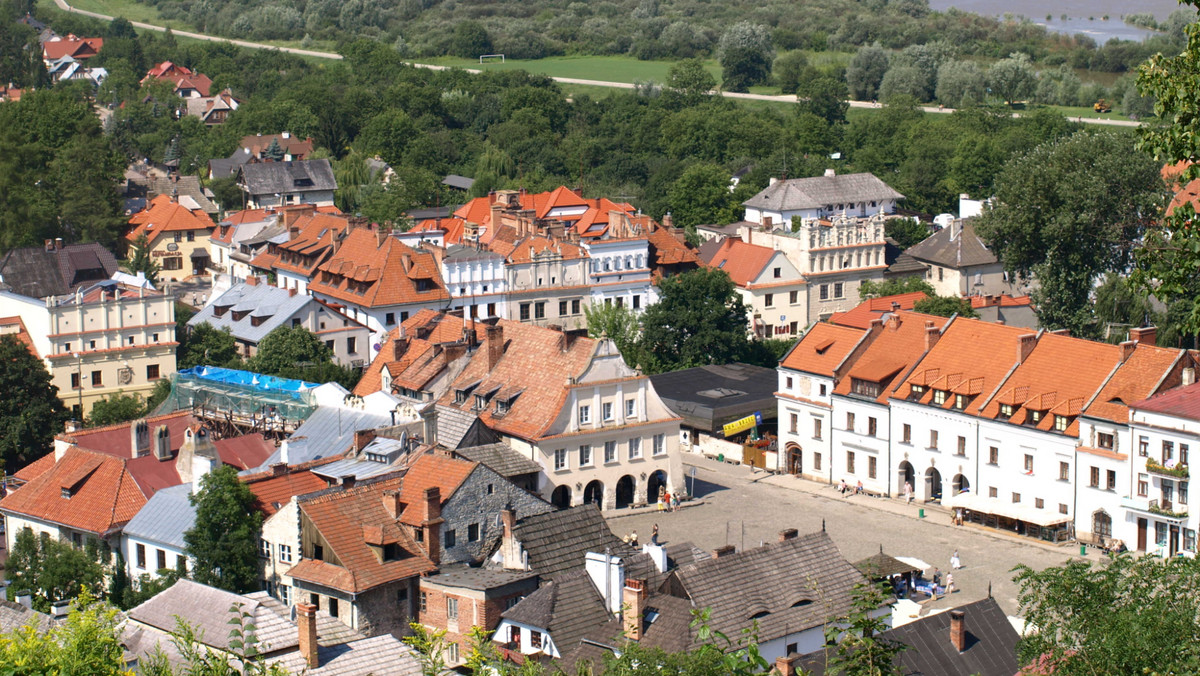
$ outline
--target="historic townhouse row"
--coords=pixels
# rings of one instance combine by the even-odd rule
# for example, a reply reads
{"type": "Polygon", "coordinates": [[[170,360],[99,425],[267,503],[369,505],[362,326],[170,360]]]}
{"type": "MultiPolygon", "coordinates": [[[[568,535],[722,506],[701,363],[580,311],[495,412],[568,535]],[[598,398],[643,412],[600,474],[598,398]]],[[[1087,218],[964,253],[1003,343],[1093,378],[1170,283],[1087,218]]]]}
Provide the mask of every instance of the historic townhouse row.
{"type": "Polygon", "coordinates": [[[871,322],[867,329],[816,324],[780,363],[779,386],[780,470],[822,482],[861,484],[868,492],[961,508],[981,522],[1055,540],[1075,533],[1088,540],[1125,539],[1129,546],[1147,550],[1148,533],[1168,553],[1195,549],[1194,525],[1187,522],[1186,441],[1194,423],[1177,412],[1171,423],[1155,422],[1155,429],[1172,430],[1177,439],[1162,439],[1143,431],[1142,400],[1194,381],[1196,354],[1186,351],[1155,347],[1153,328],[1131,330],[1131,340],[1115,345],[970,319],[937,317],[897,310],[871,322]]]}

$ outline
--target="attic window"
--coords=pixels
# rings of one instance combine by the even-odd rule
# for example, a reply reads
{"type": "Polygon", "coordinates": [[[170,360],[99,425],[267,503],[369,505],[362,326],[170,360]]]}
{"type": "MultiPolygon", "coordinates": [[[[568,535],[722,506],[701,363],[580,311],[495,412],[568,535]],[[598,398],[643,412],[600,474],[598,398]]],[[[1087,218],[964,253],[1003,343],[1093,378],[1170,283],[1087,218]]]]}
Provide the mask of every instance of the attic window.
{"type": "Polygon", "coordinates": [[[399,544],[394,543],[382,545],[382,557],[384,562],[397,561],[402,558],[404,551],[399,545],[399,544]]]}
{"type": "Polygon", "coordinates": [[[1009,404],[1000,404],[999,418],[1006,420],[1011,418],[1014,412],[1014,407],[1009,404]]]}
{"type": "Polygon", "coordinates": [[[911,400],[917,400],[921,399],[923,395],[926,390],[925,386],[921,385],[912,385],[909,398],[911,400]]]}
{"type": "Polygon", "coordinates": [[[1054,430],[1060,432],[1065,432],[1070,424],[1070,420],[1067,416],[1055,415],[1054,418],[1054,430]]]}
{"type": "Polygon", "coordinates": [[[722,260],[718,265],[718,269],[722,269],[726,263],[728,261],[726,260],[722,260]]]}
{"type": "Polygon", "coordinates": [[[249,311],[235,311],[231,314],[234,321],[239,321],[247,315],[249,311]]]}
{"type": "Polygon", "coordinates": [[[969,398],[965,395],[959,394],[955,394],[954,408],[958,410],[964,410],[966,406],[969,402],[969,398]]]}
{"type": "Polygon", "coordinates": [[[852,378],[852,393],[855,394],[875,398],[879,396],[882,389],[879,383],[856,378],[852,378]]]}
{"type": "Polygon", "coordinates": [[[770,614],[769,612],[764,610],[765,611],[760,611],[750,616],[749,620],[755,620],[763,618],[770,614]]]}
{"type": "Polygon", "coordinates": [[[73,493],[72,489],[69,487],[61,487],[61,497],[68,500],[72,497],[73,493]]]}
{"type": "Polygon", "coordinates": [[[425,292],[435,289],[435,284],[431,280],[427,279],[416,279],[415,282],[416,290],[419,292],[425,292]]]}
{"type": "Polygon", "coordinates": [[[1029,410],[1027,415],[1027,419],[1026,424],[1033,426],[1036,426],[1041,420],[1044,414],[1044,411],[1034,410],[1029,410]]]}
{"type": "Polygon", "coordinates": [[[471,393],[481,382],[477,381],[465,387],[455,390],[455,404],[462,404],[466,402],[471,393]]]}
{"type": "Polygon", "coordinates": [[[802,607],[810,605],[813,603],[811,599],[801,599],[794,603],[791,607],[795,608],[796,607],[802,607]]]}
{"type": "Polygon", "coordinates": [[[933,397],[933,403],[939,406],[944,404],[946,400],[947,392],[944,390],[934,390],[933,397]]]}
{"type": "Polygon", "coordinates": [[[213,314],[218,317],[224,316],[231,306],[225,305],[213,305],[213,314]]]}

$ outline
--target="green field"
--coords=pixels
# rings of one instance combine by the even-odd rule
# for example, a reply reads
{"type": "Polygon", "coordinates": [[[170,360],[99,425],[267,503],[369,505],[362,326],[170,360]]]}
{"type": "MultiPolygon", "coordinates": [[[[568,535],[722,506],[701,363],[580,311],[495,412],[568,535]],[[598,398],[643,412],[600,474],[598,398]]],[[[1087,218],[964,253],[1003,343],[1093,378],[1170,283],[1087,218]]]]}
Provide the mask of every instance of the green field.
{"type": "MultiPolygon", "coordinates": [[[[453,57],[419,58],[418,62],[479,70],[522,70],[547,76],[631,83],[638,81],[653,81],[661,83],[666,81],[668,70],[674,62],[662,61],[642,61],[631,57],[617,56],[563,56],[532,60],[521,60],[509,59],[504,62],[492,61],[481,64],[476,60],[453,57]]],[[[720,80],[720,68],[715,60],[709,60],[704,63],[707,70],[720,80]]]]}

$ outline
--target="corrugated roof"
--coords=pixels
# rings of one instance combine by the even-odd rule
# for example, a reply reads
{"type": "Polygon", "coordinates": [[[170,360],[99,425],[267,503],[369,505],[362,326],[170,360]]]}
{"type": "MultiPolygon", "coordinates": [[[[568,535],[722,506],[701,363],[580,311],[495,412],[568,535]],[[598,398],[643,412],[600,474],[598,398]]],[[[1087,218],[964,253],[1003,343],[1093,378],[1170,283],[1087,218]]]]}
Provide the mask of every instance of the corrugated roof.
{"type": "Polygon", "coordinates": [[[289,326],[292,318],[310,311],[309,306],[317,306],[320,311],[342,320],[351,321],[349,317],[326,306],[320,305],[310,296],[263,283],[252,285],[242,282],[233,286],[196,313],[188,322],[188,327],[195,327],[206,322],[218,329],[227,328],[236,339],[256,345],[273,330],[282,326],[289,326]],[[234,316],[242,311],[248,312],[239,318],[234,316]],[[225,308],[221,315],[217,315],[218,308],[225,308]],[[256,326],[255,319],[259,320],[256,326]]]}
{"type": "MultiPolygon", "coordinates": [[[[353,443],[354,433],[358,431],[374,429],[390,425],[392,419],[390,414],[352,408],[319,406],[291,436],[293,438],[302,437],[306,440],[303,444],[289,445],[289,464],[298,464],[318,459],[340,455],[349,450],[353,443]]],[[[258,469],[264,470],[272,464],[280,461],[281,451],[277,448],[258,469]]]]}

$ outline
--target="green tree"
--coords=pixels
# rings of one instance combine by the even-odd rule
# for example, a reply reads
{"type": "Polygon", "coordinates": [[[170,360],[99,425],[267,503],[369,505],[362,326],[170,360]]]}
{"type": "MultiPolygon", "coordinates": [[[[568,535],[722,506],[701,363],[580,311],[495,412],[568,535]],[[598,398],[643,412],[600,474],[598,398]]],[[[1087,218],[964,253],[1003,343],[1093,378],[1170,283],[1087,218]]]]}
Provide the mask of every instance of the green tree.
{"type": "Polygon", "coordinates": [[[328,346],[310,331],[302,327],[280,326],[272,331],[259,342],[256,354],[247,361],[247,368],[255,372],[273,375],[294,367],[326,363],[332,361],[332,353],[328,346]]]}
{"type": "Polygon", "coordinates": [[[283,149],[278,142],[278,137],[274,137],[262,154],[264,159],[270,160],[278,162],[283,161],[286,155],[283,149]]]}
{"type": "Polygon", "coordinates": [[[858,100],[874,100],[879,98],[879,88],[885,75],[889,68],[889,53],[878,43],[871,45],[865,45],[859,48],[848,64],[845,75],[851,98],[858,100]]]}
{"type": "Polygon", "coordinates": [[[744,92],[751,86],[766,83],[770,76],[773,54],[769,32],[765,26],[745,21],[740,21],[729,28],[722,36],[719,44],[718,59],[722,67],[722,86],[725,91],[744,92]]]}
{"type": "Polygon", "coordinates": [[[356,213],[361,205],[361,198],[363,189],[372,179],[366,156],[355,149],[346,154],[342,159],[333,162],[333,169],[338,188],[335,192],[335,202],[339,209],[346,213],[356,213]]]}
{"type": "Polygon", "coordinates": [[[96,401],[93,406],[87,423],[92,426],[104,426],[137,419],[146,413],[145,402],[138,394],[126,394],[121,390],[106,398],[96,401]]]}
{"type": "Polygon", "coordinates": [[[709,364],[724,364],[738,360],[748,349],[746,307],[729,275],[719,270],[702,268],[663,279],[659,282],[660,301],[646,309],[642,317],[642,334],[640,350],[645,360],[643,367],[649,374],[709,364]]]}
{"type": "Polygon", "coordinates": [[[1064,139],[1050,141],[1009,162],[995,181],[995,205],[978,218],[976,230],[998,254],[1007,270],[1025,277],[1035,276],[1039,285],[1033,296],[1041,325],[1051,329],[1069,329],[1073,335],[1092,336],[1096,334],[1091,298],[1095,279],[1104,272],[1128,269],[1133,243],[1140,238],[1160,202],[1161,181],[1156,163],[1147,155],[1134,149],[1132,140],[1120,134],[1080,132],[1064,139]]]}
{"type": "Polygon", "coordinates": [[[968,299],[950,296],[931,296],[924,299],[918,300],[913,307],[914,311],[928,314],[948,317],[955,314],[967,318],[977,318],[978,314],[974,309],[968,299]]]}
{"type": "Polygon", "coordinates": [[[906,249],[924,240],[931,234],[928,225],[915,218],[894,218],[886,220],[885,229],[885,236],[892,238],[901,249],[906,249]]]}
{"type": "Polygon", "coordinates": [[[171,390],[171,378],[160,378],[156,383],[146,401],[145,409],[148,415],[153,414],[156,409],[163,403],[170,394],[171,390]]]}
{"type": "Polygon", "coordinates": [[[85,588],[101,589],[105,572],[100,562],[86,551],[52,538],[47,533],[35,534],[26,526],[19,531],[6,566],[6,576],[12,583],[9,587],[10,601],[17,591],[27,590],[32,593],[34,609],[48,613],[55,602],[72,599],[80,595],[85,588]]]}
{"type": "Polygon", "coordinates": [[[711,163],[697,163],[688,167],[671,186],[667,196],[674,222],[682,227],[693,227],[706,224],[725,224],[735,220],[734,212],[738,207],[729,188],[730,177],[729,172],[719,165],[711,163]]]}
{"type": "Polygon", "coordinates": [[[1103,331],[1104,338],[1112,342],[1119,342],[1125,340],[1128,334],[1127,327],[1138,327],[1158,323],[1159,316],[1148,293],[1143,289],[1136,286],[1124,274],[1108,273],[1096,288],[1094,308],[1096,317],[1103,331]]]}
{"type": "Polygon", "coordinates": [[[183,534],[188,557],[194,561],[194,579],[198,582],[241,594],[257,589],[259,572],[258,550],[261,536],[262,514],[254,508],[254,495],[246,484],[239,480],[237,468],[223,464],[201,477],[199,490],[188,497],[196,511],[194,526],[183,534]]]}
{"type": "Polygon", "coordinates": [[[1015,569],[1021,615],[1039,631],[1028,633],[1017,646],[1021,664],[1053,665],[1043,672],[1064,675],[1114,676],[1132,674],[1179,674],[1200,672],[1200,643],[1195,641],[1195,609],[1200,602],[1200,563],[1195,559],[1176,557],[1164,559],[1153,556],[1135,557],[1126,553],[1098,565],[1088,561],[1075,561],[1038,571],[1021,564],[1015,569]]]}
{"type": "MultiPolygon", "coordinates": [[[[1200,87],[1200,24],[1190,22],[1184,29],[1187,39],[1186,49],[1176,55],[1155,54],[1139,70],[1137,84],[1141,95],[1155,99],[1154,113],[1161,120],[1172,120],[1172,124],[1139,127],[1140,147],[1162,163],[1187,162],[1187,167],[1179,180],[1181,186],[1200,177],[1200,87]]],[[[1180,304],[1174,329],[1183,334],[1193,336],[1200,334],[1200,294],[1196,293],[1195,282],[1200,265],[1200,228],[1196,228],[1194,207],[1186,202],[1147,228],[1143,245],[1136,251],[1133,281],[1169,305],[1180,304]]],[[[1190,21],[1194,21],[1197,0],[1188,0],[1190,21]]]]}
{"type": "Polygon", "coordinates": [[[711,92],[716,89],[717,83],[715,77],[707,71],[702,60],[697,58],[681,60],[673,64],[668,70],[666,88],[681,94],[690,105],[709,98],[711,92]]]}
{"type": "Polygon", "coordinates": [[[629,366],[636,368],[642,360],[638,350],[638,342],[640,331],[639,315],[633,310],[623,305],[595,303],[586,305],[584,310],[589,336],[595,339],[606,337],[612,340],[629,366]]]}
{"type": "Polygon", "coordinates": [[[419,134],[417,126],[405,111],[398,109],[388,109],[373,117],[362,129],[355,143],[365,156],[377,156],[390,165],[401,165],[410,140],[419,134]]]}
{"type": "Polygon", "coordinates": [[[432,629],[419,622],[411,622],[410,627],[413,633],[401,640],[413,648],[421,665],[423,676],[441,676],[445,670],[444,652],[446,643],[444,629],[432,629]]]}
{"type": "Polygon", "coordinates": [[[158,274],[161,270],[160,265],[151,258],[150,246],[147,234],[143,231],[134,241],[131,246],[132,254],[125,266],[127,271],[132,274],[142,273],[151,284],[158,284],[158,274]]]}
{"type": "Polygon", "coordinates": [[[828,76],[813,76],[798,84],[796,113],[801,116],[810,113],[822,119],[829,125],[846,123],[846,113],[850,105],[846,101],[848,94],[845,84],[841,79],[828,76]]]}
{"type": "Polygon", "coordinates": [[[0,672],[17,676],[39,676],[52,674],[62,676],[124,676],[130,673],[125,667],[117,610],[96,600],[85,586],[72,603],[65,622],[42,634],[33,622],[0,636],[0,672]]]}
{"type": "Polygon", "coordinates": [[[865,280],[859,286],[859,296],[864,299],[875,298],[914,292],[922,292],[929,296],[933,296],[935,292],[932,286],[920,276],[912,276],[887,279],[881,282],[865,280]]]}
{"type": "Polygon", "coordinates": [[[803,52],[797,50],[786,52],[776,58],[773,68],[775,79],[783,94],[792,94],[796,93],[802,82],[815,76],[816,72],[812,68],[803,52]]]}
{"type": "Polygon", "coordinates": [[[955,108],[983,103],[986,99],[987,83],[987,76],[974,61],[948,61],[939,67],[937,74],[936,97],[939,102],[947,106],[955,108]]]}
{"type": "Polygon", "coordinates": [[[13,472],[48,453],[52,448],[53,438],[68,416],[43,362],[32,354],[27,346],[13,334],[0,336],[0,391],[6,392],[6,396],[0,399],[0,456],[5,471],[13,472]]]}
{"type": "Polygon", "coordinates": [[[886,583],[863,582],[856,584],[852,591],[851,609],[847,615],[827,624],[825,629],[827,643],[836,643],[836,647],[828,657],[826,673],[833,675],[842,674],[849,676],[888,676],[901,673],[895,664],[896,657],[908,647],[904,643],[880,635],[890,628],[884,618],[877,615],[877,611],[890,603],[891,592],[886,583]]]}
{"type": "Polygon", "coordinates": [[[485,27],[474,21],[460,21],[455,28],[451,49],[453,54],[462,58],[475,59],[482,55],[492,54],[493,48],[492,40],[485,27]]]}
{"type": "Polygon", "coordinates": [[[197,633],[195,628],[177,616],[175,630],[171,632],[171,643],[183,664],[178,671],[163,651],[157,650],[138,666],[139,673],[145,676],[267,676],[287,676],[287,672],[277,663],[267,664],[263,652],[271,647],[262,643],[257,635],[258,628],[254,625],[252,613],[241,603],[235,603],[227,610],[231,617],[227,624],[232,625],[228,637],[229,651],[211,649],[205,644],[203,635],[197,633]]]}
{"type": "Polygon", "coordinates": [[[1008,58],[995,62],[988,70],[988,82],[992,92],[1010,105],[1018,100],[1025,99],[1033,95],[1037,82],[1035,70],[1028,56],[1023,53],[1018,52],[1011,54],[1008,58]]]}
{"type": "Polygon", "coordinates": [[[217,329],[207,322],[187,328],[185,338],[179,342],[177,365],[180,370],[197,366],[235,366],[240,363],[236,341],[228,328],[217,329]]]}

